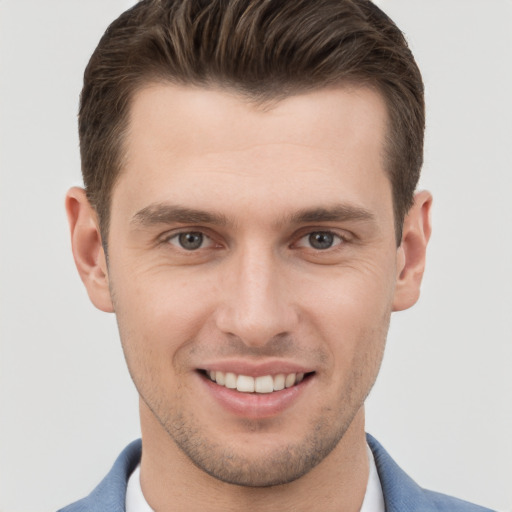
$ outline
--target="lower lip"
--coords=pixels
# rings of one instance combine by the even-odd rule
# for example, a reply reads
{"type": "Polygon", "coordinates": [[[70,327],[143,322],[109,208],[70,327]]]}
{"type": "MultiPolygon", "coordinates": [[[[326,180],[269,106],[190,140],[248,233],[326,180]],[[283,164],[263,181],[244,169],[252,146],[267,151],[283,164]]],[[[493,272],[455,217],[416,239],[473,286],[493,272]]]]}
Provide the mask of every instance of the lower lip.
{"type": "Polygon", "coordinates": [[[310,384],[314,376],[310,375],[300,383],[289,388],[269,393],[244,393],[218,385],[206,377],[201,375],[202,380],[213,397],[224,409],[233,414],[241,417],[253,419],[260,419],[267,418],[278,415],[293,405],[310,384]]]}

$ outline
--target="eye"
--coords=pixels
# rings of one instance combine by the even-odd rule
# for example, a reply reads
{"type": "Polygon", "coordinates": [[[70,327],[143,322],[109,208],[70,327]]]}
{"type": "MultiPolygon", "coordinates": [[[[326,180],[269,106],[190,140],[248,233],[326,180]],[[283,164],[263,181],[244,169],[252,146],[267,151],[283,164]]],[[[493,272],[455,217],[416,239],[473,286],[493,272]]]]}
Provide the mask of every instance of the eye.
{"type": "Polygon", "coordinates": [[[314,231],[303,237],[299,241],[298,246],[303,247],[310,247],[316,250],[326,250],[343,243],[343,239],[339,236],[329,231],[314,231]]]}
{"type": "Polygon", "coordinates": [[[168,238],[167,242],[171,244],[187,251],[194,251],[203,248],[208,247],[212,244],[212,240],[207,236],[200,232],[192,232],[185,232],[179,233],[169,238],[168,238]]]}

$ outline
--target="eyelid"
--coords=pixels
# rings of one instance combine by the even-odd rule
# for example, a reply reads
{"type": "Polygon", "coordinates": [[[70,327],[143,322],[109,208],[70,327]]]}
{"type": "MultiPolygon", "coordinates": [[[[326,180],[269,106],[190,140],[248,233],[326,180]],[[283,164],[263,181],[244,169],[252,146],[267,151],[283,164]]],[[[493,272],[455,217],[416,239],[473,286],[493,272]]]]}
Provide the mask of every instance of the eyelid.
{"type": "Polygon", "coordinates": [[[210,231],[204,228],[196,227],[182,227],[166,232],[158,237],[158,244],[168,244],[179,249],[190,253],[194,252],[211,247],[215,245],[221,245],[216,243],[210,231]],[[172,244],[172,240],[177,240],[179,236],[188,233],[199,233],[203,236],[203,245],[199,249],[188,251],[184,248],[180,246],[178,242],[172,244]],[[209,241],[205,246],[204,242],[209,241]]]}
{"type": "Polygon", "coordinates": [[[315,249],[308,244],[301,245],[299,242],[305,239],[314,233],[326,233],[332,235],[336,238],[339,239],[339,243],[334,243],[333,246],[322,251],[325,252],[336,248],[345,243],[352,241],[354,237],[349,233],[345,231],[341,232],[337,229],[322,227],[324,228],[316,227],[307,227],[309,228],[301,230],[294,238],[298,241],[291,244],[297,246],[310,248],[314,250],[319,251],[321,250],[315,249]]]}
{"type": "Polygon", "coordinates": [[[304,247],[323,252],[325,252],[335,248],[344,243],[346,241],[342,237],[337,234],[330,231],[324,230],[320,231],[312,231],[307,234],[300,237],[298,242],[295,245],[299,247],[304,247]],[[328,234],[333,236],[333,245],[325,249],[318,249],[310,245],[308,240],[310,236],[315,233],[323,233],[328,234]],[[302,241],[306,241],[303,244],[302,241]],[[335,240],[338,239],[338,241],[335,240]]]}
{"type": "MultiPolygon", "coordinates": [[[[219,247],[225,244],[215,239],[219,238],[207,228],[192,226],[186,226],[173,229],[164,233],[157,238],[157,243],[164,245],[167,244],[186,250],[178,245],[170,242],[176,239],[182,234],[187,233],[201,233],[205,239],[209,241],[207,246],[201,246],[200,249],[204,249],[215,245],[219,247]]],[[[291,243],[291,246],[307,247],[306,244],[299,246],[299,242],[314,233],[329,233],[340,241],[334,244],[331,248],[323,250],[324,253],[354,239],[354,235],[346,231],[340,232],[340,230],[327,227],[321,227],[309,226],[301,229],[292,238],[298,241],[291,243]]],[[[314,250],[319,250],[312,247],[308,247],[314,250]]],[[[199,249],[190,252],[197,252],[199,249]]]]}

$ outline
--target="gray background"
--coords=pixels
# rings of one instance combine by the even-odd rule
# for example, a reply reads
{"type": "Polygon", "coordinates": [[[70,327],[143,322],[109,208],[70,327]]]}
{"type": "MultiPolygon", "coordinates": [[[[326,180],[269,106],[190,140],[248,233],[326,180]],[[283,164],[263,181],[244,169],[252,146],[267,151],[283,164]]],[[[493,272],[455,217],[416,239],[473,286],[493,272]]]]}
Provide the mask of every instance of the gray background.
{"type": "MultiPolygon", "coordinates": [[[[429,115],[423,185],[435,194],[434,227],[422,297],[414,309],[394,315],[383,370],[368,403],[368,430],[379,439],[408,473],[423,485],[504,511],[512,509],[512,0],[383,0],[379,3],[406,33],[425,77],[429,115]]],[[[108,23],[132,3],[126,0],[0,0],[0,483],[0,510],[6,512],[51,511],[89,492],[110,467],[119,451],[139,433],[136,395],[124,365],[114,317],[95,310],[89,302],[73,265],[63,204],[67,187],[81,183],[76,128],[77,103],[84,66],[108,23]]]]}

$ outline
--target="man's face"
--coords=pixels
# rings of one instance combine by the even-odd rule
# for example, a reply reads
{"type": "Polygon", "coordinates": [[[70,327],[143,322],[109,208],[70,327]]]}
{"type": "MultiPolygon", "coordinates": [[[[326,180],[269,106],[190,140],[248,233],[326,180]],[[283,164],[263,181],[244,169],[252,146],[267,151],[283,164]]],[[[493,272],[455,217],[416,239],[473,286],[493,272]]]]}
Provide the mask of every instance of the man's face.
{"type": "Polygon", "coordinates": [[[368,89],[329,89],[292,97],[263,108],[227,92],[160,85],[149,86],[135,95],[125,147],[126,163],[112,196],[108,277],[122,342],[130,371],[142,399],[142,428],[159,430],[197,466],[220,480],[245,485],[269,485],[291,481],[308,472],[335,448],[355,417],[362,414],[362,405],[375,380],[380,365],[399,271],[395,238],[391,188],[382,164],[387,112],[380,95],[368,89]]]}

